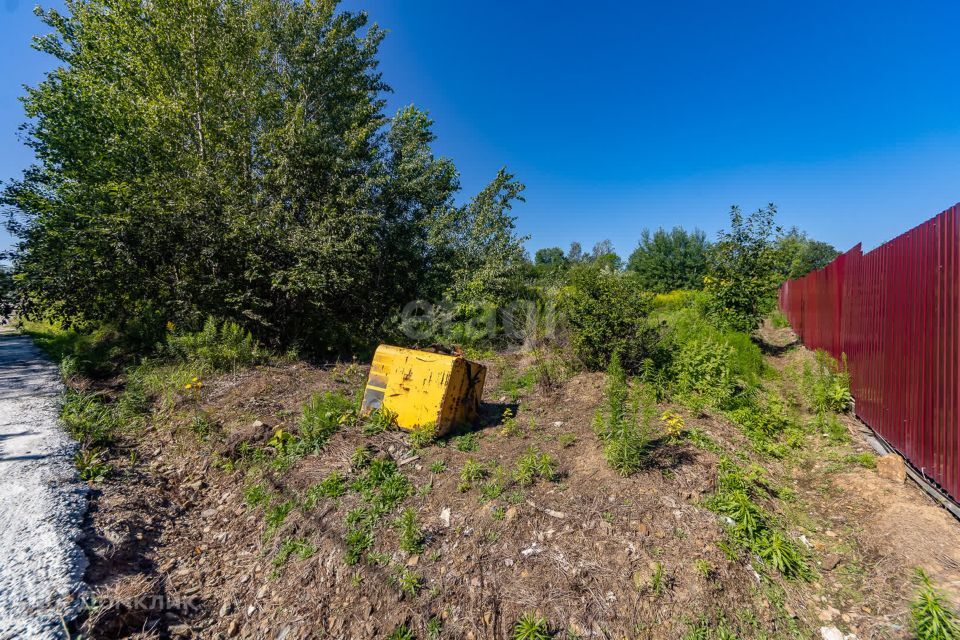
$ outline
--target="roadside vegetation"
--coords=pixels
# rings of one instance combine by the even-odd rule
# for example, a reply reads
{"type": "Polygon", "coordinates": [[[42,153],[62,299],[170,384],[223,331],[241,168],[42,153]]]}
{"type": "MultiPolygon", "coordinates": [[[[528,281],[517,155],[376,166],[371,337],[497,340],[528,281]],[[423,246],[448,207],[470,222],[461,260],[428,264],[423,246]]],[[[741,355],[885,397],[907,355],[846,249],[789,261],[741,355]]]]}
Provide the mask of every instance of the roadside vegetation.
{"type": "MultiPolygon", "coordinates": [[[[198,634],[253,634],[295,617],[342,636],[342,613],[372,638],[561,637],[807,638],[820,612],[795,610],[821,586],[824,550],[810,545],[803,503],[787,479],[815,449],[843,469],[873,468],[873,455],[852,448],[847,415],[853,404],[844,364],[820,353],[775,370],[762,349],[761,324],[787,329],[773,305],[779,283],[827,264],[837,252],[800,231],[779,229],[773,204],[748,214],[733,207],[727,228],[712,241],[700,230],[645,231],[626,262],[609,242],[542,248],[530,260],[510,212],[524,188],[505,168],[472,198],[461,193],[456,165],[432,153],[432,121],[413,105],[386,115],[377,51],[384,34],[362,14],[339,11],[336,4],[259,0],[244,4],[152,3],[127,7],[93,0],[42,14],[53,34],[36,42],[62,66],[27,94],[28,135],[39,164],[3,191],[19,246],[3,293],[27,332],[58,362],[68,388],[60,417],[78,442],[77,471],[110,501],[140,486],[141,511],[169,512],[163,535],[144,527],[102,552],[90,551],[104,588],[116,586],[115,557],[134,575],[147,565],[168,566],[150,585],[172,579],[170,572],[242,566],[204,597],[208,614],[198,634]],[[401,433],[388,410],[359,415],[367,357],[379,342],[455,348],[488,364],[491,373],[480,423],[441,436],[431,423],[401,433]],[[129,544],[162,556],[147,563],[129,544]],[[95,144],[107,130],[116,144],[95,144]]],[[[956,616],[925,574],[919,573],[909,616],[920,640],[958,637],[956,616]]],[[[193,621],[174,614],[99,610],[78,623],[85,637],[118,637],[147,628],[165,632],[193,621]]],[[[851,603],[859,603],[862,575],[840,584],[851,603]]]]}

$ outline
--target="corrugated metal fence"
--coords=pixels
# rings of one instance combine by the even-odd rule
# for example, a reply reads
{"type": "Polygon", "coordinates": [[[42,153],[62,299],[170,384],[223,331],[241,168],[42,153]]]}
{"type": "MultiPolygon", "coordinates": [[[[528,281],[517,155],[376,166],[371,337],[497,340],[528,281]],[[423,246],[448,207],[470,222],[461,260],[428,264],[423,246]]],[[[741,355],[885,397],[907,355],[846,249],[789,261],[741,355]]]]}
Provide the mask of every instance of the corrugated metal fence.
{"type": "Polygon", "coordinates": [[[864,254],[859,244],[822,269],[782,285],[778,304],[805,345],[825,350],[839,360],[845,353],[858,417],[952,497],[960,500],[960,203],[890,241],[864,254]]]}

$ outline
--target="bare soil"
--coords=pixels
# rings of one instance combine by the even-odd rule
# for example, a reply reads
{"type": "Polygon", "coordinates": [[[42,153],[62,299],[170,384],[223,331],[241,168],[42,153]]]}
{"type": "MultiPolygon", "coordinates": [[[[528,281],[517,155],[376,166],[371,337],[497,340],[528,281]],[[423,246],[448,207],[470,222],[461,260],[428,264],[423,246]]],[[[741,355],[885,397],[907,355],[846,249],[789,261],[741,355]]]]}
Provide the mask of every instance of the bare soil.
{"type": "MultiPolygon", "coordinates": [[[[810,583],[786,581],[775,575],[762,575],[754,558],[724,551],[725,524],[701,504],[714,490],[719,454],[659,435],[647,469],[624,479],[607,467],[590,423],[602,397],[603,375],[580,372],[551,389],[531,388],[514,403],[498,388],[503,370],[523,363],[520,355],[504,355],[491,362],[476,451],[460,451],[454,439],[414,451],[405,433],[387,432],[367,437],[351,426],[334,435],[321,454],[304,457],[288,468],[268,473],[265,481],[274,493],[295,500],[334,469],[351,478],[350,454],[361,444],[395,460],[417,490],[403,505],[414,508],[427,537],[423,553],[411,557],[402,552],[390,517],[377,528],[374,548],[381,562],[348,565],[344,560],[345,515],[359,503],[355,492],[293,510],[278,529],[268,534],[262,509],[246,506],[243,491],[260,477],[247,464],[231,463],[243,441],[261,446],[278,429],[296,432],[301,407],[316,391],[336,389],[352,395],[364,384],[365,366],[314,367],[301,363],[264,366],[207,380],[200,407],[217,425],[214,433],[202,440],[188,428],[198,407],[185,395],[173,408],[156,413],[145,431],[127,435],[115,454],[124,461],[112,478],[93,489],[86,548],[91,564],[86,578],[104,603],[83,621],[82,630],[94,638],[384,638],[403,623],[424,639],[429,619],[440,619],[444,638],[505,638],[524,612],[546,616],[554,630],[596,638],[680,638],[700,620],[730,628],[741,638],[818,638],[821,626],[834,626],[859,638],[907,638],[913,570],[922,565],[955,603],[960,601],[960,529],[957,522],[911,484],[896,484],[848,460],[849,454],[867,451],[854,418],[844,416],[852,441],[838,445],[815,433],[787,459],[774,460],[755,455],[740,430],[719,414],[695,415],[680,406],[661,406],[682,414],[687,426],[707,433],[725,454],[763,466],[767,482],[793,497],[765,505],[776,512],[790,535],[807,545],[816,576],[810,583]],[[485,502],[478,488],[458,491],[459,471],[469,458],[506,471],[532,446],[557,460],[558,478],[508,488],[501,497],[485,502]],[[275,566],[274,560],[283,541],[302,539],[316,547],[314,554],[275,566]],[[404,569],[423,578],[416,596],[401,592],[396,577],[404,569]],[[503,413],[509,407],[520,428],[505,434],[503,413]],[[432,474],[430,466],[440,460],[447,471],[432,474]]],[[[765,327],[772,385],[805,411],[790,380],[789,369],[812,354],[791,344],[792,335],[765,327]]]]}

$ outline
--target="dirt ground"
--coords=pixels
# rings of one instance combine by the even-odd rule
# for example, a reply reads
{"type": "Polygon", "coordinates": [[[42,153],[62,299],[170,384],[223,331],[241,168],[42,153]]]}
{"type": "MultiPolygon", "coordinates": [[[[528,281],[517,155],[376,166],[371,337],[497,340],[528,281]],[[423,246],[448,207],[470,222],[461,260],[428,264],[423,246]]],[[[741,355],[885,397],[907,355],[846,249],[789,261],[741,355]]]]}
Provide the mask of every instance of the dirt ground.
{"type": "MultiPolygon", "coordinates": [[[[243,492],[261,477],[249,464],[232,461],[241,441],[261,445],[279,429],[295,432],[301,407],[316,391],[337,390],[353,395],[366,379],[364,365],[314,367],[302,363],[260,367],[207,380],[201,406],[217,428],[203,439],[187,428],[195,407],[186,397],[154,417],[144,432],[125,437],[117,472],[92,492],[86,549],[91,562],[87,577],[101,600],[81,625],[90,638],[385,638],[402,623],[425,639],[430,619],[437,619],[444,638],[506,638],[517,618],[528,612],[545,617],[560,637],[679,639],[699,625],[730,630],[740,638],[812,638],[829,626],[859,638],[907,638],[915,568],[923,567],[955,603],[960,603],[960,524],[912,484],[895,483],[852,461],[850,455],[869,451],[852,416],[843,416],[852,440],[838,445],[815,433],[792,455],[778,461],[754,454],[741,431],[719,414],[696,415],[681,407],[664,405],[717,444],[719,454],[685,441],[660,438],[646,470],[625,479],[607,467],[591,425],[605,383],[602,374],[578,373],[552,388],[521,390],[516,400],[502,389],[504,373],[522,366],[522,357],[507,355],[491,360],[476,450],[463,451],[455,439],[414,451],[406,434],[393,431],[367,436],[353,426],[336,433],[322,452],[268,473],[264,481],[272,493],[298,502],[279,526],[268,532],[262,508],[246,505],[243,492]],[[713,491],[720,454],[762,465],[768,485],[791,489],[770,505],[790,535],[807,547],[816,574],[808,584],[758,572],[755,560],[726,546],[725,524],[701,503],[713,491]],[[360,503],[356,492],[303,507],[303,493],[334,470],[351,477],[351,456],[360,444],[397,463],[416,490],[402,505],[413,508],[426,535],[422,554],[403,554],[391,516],[376,528],[372,562],[345,563],[346,515],[360,503]],[[468,459],[483,463],[492,475],[508,470],[532,447],[556,459],[558,476],[521,487],[509,481],[501,496],[485,496],[478,485],[461,491],[459,473],[468,459]],[[287,541],[304,541],[313,552],[278,565],[277,555],[287,541]],[[416,575],[420,585],[415,595],[400,588],[402,575],[416,575]],[[503,420],[508,408],[516,423],[503,420]]],[[[792,335],[766,328],[772,387],[791,397],[789,369],[812,354],[791,344],[792,335]]]]}

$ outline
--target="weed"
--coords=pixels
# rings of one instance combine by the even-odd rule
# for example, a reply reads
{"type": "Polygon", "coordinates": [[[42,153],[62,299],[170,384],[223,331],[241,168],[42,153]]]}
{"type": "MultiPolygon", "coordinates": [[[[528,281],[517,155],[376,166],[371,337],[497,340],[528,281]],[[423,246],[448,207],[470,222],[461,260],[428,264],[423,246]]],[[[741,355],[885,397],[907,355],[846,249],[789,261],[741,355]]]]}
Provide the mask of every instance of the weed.
{"type": "Polygon", "coordinates": [[[577,441],[578,438],[576,434],[567,432],[559,435],[558,440],[559,444],[564,448],[568,448],[573,446],[577,441]]]}
{"type": "Polygon", "coordinates": [[[684,431],[681,436],[695,446],[701,449],[715,453],[721,453],[721,449],[711,437],[705,432],[698,428],[691,428],[684,431]]]}
{"type": "Polygon", "coordinates": [[[460,483],[458,486],[462,492],[467,491],[472,487],[474,483],[479,481],[486,477],[487,473],[486,469],[479,463],[472,459],[468,459],[461,468],[460,477],[460,483]]]}
{"type": "Polygon", "coordinates": [[[197,413],[192,418],[189,425],[190,430],[199,440],[205,440],[211,435],[215,428],[215,424],[203,413],[197,413]]]}
{"type": "Polygon", "coordinates": [[[428,446],[433,443],[437,435],[437,428],[435,423],[433,422],[415,426],[411,431],[409,435],[411,444],[414,448],[422,448],[428,446]]]}
{"type": "Polygon", "coordinates": [[[363,555],[373,544],[374,541],[372,529],[365,523],[360,523],[348,529],[345,539],[346,550],[345,557],[345,562],[350,565],[355,565],[363,555]]]}
{"type": "Polygon", "coordinates": [[[256,484],[247,487],[244,491],[244,500],[249,508],[255,508],[268,505],[271,498],[270,494],[262,484],[256,484]]]}
{"type": "Polygon", "coordinates": [[[265,513],[265,522],[267,526],[265,537],[270,538],[277,529],[281,526],[287,517],[297,504],[292,500],[288,500],[268,507],[265,513]]]}
{"type": "Polygon", "coordinates": [[[273,560],[273,565],[278,568],[286,564],[291,556],[295,556],[301,559],[306,559],[312,556],[316,551],[316,547],[304,539],[296,538],[288,538],[282,542],[273,560]]]}
{"type": "Polygon", "coordinates": [[[694,561],[694,568],[697,573],[705,579],[709,579],[713,573],[713,568],[710,563],[706,560],[701,558],[694,561]]]}
{"type": "Polygon", "coordinates": [[[366,445],[361,445],[356,448],[351,455],[350,462],[352,468],[357,469],[363,469],[369,465],[373,457],[371,450],[366,445]]]}
{"type": "Polygon", "coordinates": [[[357,571],[357,572],[353,573],[351,577],[351,585],[356,588],[360,587],[362,583],[364,578],[361,572],[357,571]]]}
{"type": "Polygon", "coordinates": [[[439,640],[442,629],[442,622],[440,618],[435,617],[431,617],[427,623],[426,628],[427,636],[428,640],[439,640]]]}
{"type": "Polygon", "coordinates": [[[388,565],[391,559],[389,555],[382,552],[372,551],[367,553],[366,558],[367,564],[377,567],[384,567],[388,565]]]}
{"type": "Polygon", "coordinates": [[[411,597],[415,597],[419,592],[423,586],[423,579],[420,574],[411,570],[403,568],[397,577],[397,584],[400,591],[405,594],[411,597]]]}
{"type": "Polygon", "coordinates": [[[876,457],[874,454],[867,452],[862,452],[864,453],[850,454],[844,458],[847,462],[858,465],[865,468],[872,469],[876,468],[876,457]]]}
{"type": "Polygon", "coordinates": [[[917,568],[916,573],[916,581],[918,585],[918,592],[910,607],[912,626],[918,640],[955,640],[960,639],[960,620],[954,612],[949,609],[943,595],[934,588],[929,578],[922,568],[917,568]]]}
{"type": "Polygon", "coordinates": [[[104,451],[101,449],[96,449],[81,448],[76,453],[74,459],[79,476],[82,480],[90,482],[100,482],[104,480],[111,470],[111,466],[104,460],[104,451]]]}
{"type": "Polygon", "coordinates": [[[556,464],[554,460],[550,455],[540,452],[532,446],[517,462],[513,475],[515,481],[521,486],[529,486],[538,478],[549,480],[555,479],[556,471],[556,464]]]}
{"type": "Polygon", "coordinates": [[[508,437],[519,437],[523,435],[523,430],[519,422],[510,408],[506,408],[503,413],[502,420],[501,434],[508,437]]]}
{"type": "Polygon", "coordinates": [[[446,463],[442,460],[436,460],[429,465],[429,471],[433,474],[437,475],[442,473],[446,471],[446,463]]]}
{"type": "Polygon", "coordinates": [[[676,437],[685,431],[685,421],[681,415],[672,411],[667,411],[662,414],[660,419],[666,427],[667,436],[676,437]]]}
{"type": "Polygon", "coordinates": [[[658,561],[654,565],[654,569],[650,581],[650,588],[652,593],[657,596],[661,596],[666,587],[666,582],[663,565],[662,563],[658,561]]]}
{"type": "Polygon", "coordinates": [[[535,371],[529,370],[521,374],[517,369],[511,366],[504,366],[501,371],[501,376],[498,388],[499,393],[505,396],[512,402],[516,403],[526,392],[530,390],[537,376],[535,371]]]}
{"type": "Polygon", "coordinates": [[[628,476],[641,469],[648,441],[649,425],[653,415],[653,397],[649,390],[641,390],[634,398],[632,404],[628,407],[630,393],[625,374],[615,353],[607,370],[607,384],[604,395],[605,403],[594,417],[594,430],[604,445],[604,456],[608,464],[621,475],[628,476]],[[642,429],[638,418],[638,414],[642,414],[642,429]]]}
{"type": "Polygon", "coordinates": [[[406,508],[395,521],[394,526],[399,530],[400,547],[404,552],[410,555],[415,555],[423,552],[424,537],[423,533],[417,523],[415,511],[411,508],[406,508]]]}
{"type": "Polygon", "coordinates": [[[497,506],[492,510],[491,515],[492,518],[497,521],[501,521],[504,520],[506,511],[502,506],[497,506]]]}
{"type": "Polygon", "coordinates": [[[705,503],[707,507],[728,519],[731,524],[731,537],[734,542],[756,554],[766,565],[781,573],[785,578],[807,580],[812,579],[812,573],[801,549],[776,528],[773,519],[750,497],[760,491],[760,470],[753,470],[748,474],[727,459],[722,459],[719,469],[716,494],[705,503]]]}
{"type": "Polygon", "coordinates": [[[525,614],[513,624],[511,638],[513,640],[548,640],[553,637],[546,620],[533,614],[525,614]]]}
{"type": "Polygon", "coordinates": [[[504,487],[501,481],[495,479],[483,484],[480,489],[480,502],[483,503],[489,502],[498,498],[504,493],[504,487]]]}
{"type": "Polygon", "coordinates": [[[106,404],[100,396],[92,393],[80,392],[68,389],[63,402],[60,417],[69,434],[83,446],[88,447],[106,446],[110,444],[114,432],[120,427],[120,421],[110,405],[106,404]]]}
{"type": "Polygon", "coordinates": [[[303,447],[308,451],[319,451],[324,446],[328,439],[342,427],[353,422],[356,416],[356,405],[351,399],[340,393],[327,392],[322,394],[314,394],[303,407],[298,425],[300,437],[303,443],[303,447]]]}
{"type": "Polygon", "coordinates": [[[461,435],[454,438],[454,443],[457,450],[463,452],[472,452],[477,450],[479,445],[478,442],[478,437],[476,432],[472,432],[461,435]]]}
{"type": "Polygon", "coordinates": [[[382,408],[374,411],[368,416],[363,424],[362,433],[367,436],[378,434],[388,430],[394,426],[396,421],[396,413],[390,411],[382,408]]]}
{"type": "Polygon", "coordinates": [[[415,640],[416,637],[410,629],[405,625],[400,625],[394,629],[392,633],[387,638],[387,640],[415,640]]]}
{"type": "Polygon", "coordinates": [[[524,492],[520,489],[517,489],[506,495],[506,501],[511,504],[517,505],[523,502],[525,498],[524,492]]]}
{"type": "Polygon", "coordinates": [[[346,487],[343,477],[336,471],[332,471],[325,479],[308,489],[305,495],[304,502],[304,507],[308,509],[314,508],[321,498],[337,498],[343,496],[346,492],[346,487]]]}

